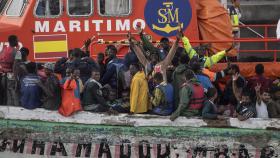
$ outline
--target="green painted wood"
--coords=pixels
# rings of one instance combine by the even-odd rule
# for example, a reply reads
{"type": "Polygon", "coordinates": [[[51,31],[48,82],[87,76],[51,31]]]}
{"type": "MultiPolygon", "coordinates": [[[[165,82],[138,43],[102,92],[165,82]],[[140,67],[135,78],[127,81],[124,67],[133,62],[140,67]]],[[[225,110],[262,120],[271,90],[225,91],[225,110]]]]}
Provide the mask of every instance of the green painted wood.
{"type": "Polygon", "coordinates": [[[115,144],[119,137],[139,138],[150,139],[155,141],[167,140],[175,140],[179,142],[188,140],[192,141],[199,140],[207,140],[214,139],[218,141],[225,141],[231,139],[241,142],[251,143],[258,142],[262,142],[262,144],[271,141],[280,141],[280,132],[276,130],[256,130],[248,129],[226,128],[216,128],[202,127],[198,128],[190,127],[136,127],[118,126],[96,125],[89,125],[68,123],[48,122],[38,121],[34,120],[30,121],[16,120],[8,120],[0,119],[1,129],[0,127],[1,138],[14,139],[14,138],[21,139],[27,139],[47,141],[60,141],[72,143],[82,143],[98,141],[102,138],[107,138],[112,140],[111,143],[115,144]],[[245,142],[247,141],[253,141],[251,142],[245,142]]]}

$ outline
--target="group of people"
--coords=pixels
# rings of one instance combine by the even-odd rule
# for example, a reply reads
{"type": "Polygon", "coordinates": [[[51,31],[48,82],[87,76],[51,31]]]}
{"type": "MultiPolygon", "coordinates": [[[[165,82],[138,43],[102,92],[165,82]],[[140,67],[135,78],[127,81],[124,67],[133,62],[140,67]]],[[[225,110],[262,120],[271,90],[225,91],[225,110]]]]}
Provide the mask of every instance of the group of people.
{"type": "Polygon", "coordinates": [[[112,113],[149,114],[165,116],[169,116],[172,121],[180,116],[191,117],[202,117],[206,119],[224,119],[228,117],[236,117],[240,120],[246,120],[250,118],[280,118],[280,79],[270,79],[264,76],[264,65],[258,64],[255,69],[256,76],[249,79],[244,78],[240,72],[238,65],[229,63],[225,70],[218,72],[211,72],[209,68],[222,60],[232,48],[208,56],[201,47],[193,48],[188,39],[179,28],[175,41],[171,41],[167,38],[162,38],[157,47],[149,41],[142,29],[138,26],[137,31],[141,40],[139,41],[128,32],[129,51],[123,59],[117,58],[118,48],[113,45],[108,45],[104,53],[99,53],[96,60],[90,57],[88,47],[92,41],[85,41],[85,50],[77,49],[69,50],[69,57],[60,59],[55,63],[47,63],[41,64],[28,61],[29,49],[24,47],[17,51],[18,40],[16,36],[12,35],[8,37],[9,47],[5,48],[0,55],[0,69],[1,77],[0,96],[2,105],[9,105],[20,106],[27,109],[44,108],[48,110],[56,110],[64,116],[69,116],[78,111],[103,112],[112,113]],[[227,80],[223,89],[220,85],[220,80],[227,80]],[[179,45],[182,40],[182,46],[179,45]]]}

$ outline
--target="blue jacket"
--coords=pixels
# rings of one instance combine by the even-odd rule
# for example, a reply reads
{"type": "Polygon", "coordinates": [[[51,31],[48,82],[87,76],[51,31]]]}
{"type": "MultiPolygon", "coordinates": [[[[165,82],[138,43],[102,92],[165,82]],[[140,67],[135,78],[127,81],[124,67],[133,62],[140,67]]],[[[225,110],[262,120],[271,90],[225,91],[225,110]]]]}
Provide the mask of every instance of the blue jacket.
{"type": "Polygon", "coordinates": [[[103,85],[109,84],[112,88],[116,89],[117,87],[117,66],[115,65],[124,65],[122,60],[117,58],[112,59],[107,65],[106,70],[106,71],[101,80],[100,83],[103,85]]]}
{"type": "Polygon", "coordinates": [[[39,76],[38,76],[34,74],[27,74],[21,81],[21,86],[20,93],[21,93],[20,97],[20,101],[22,106],[27,109],[33,109],[41,107],[42,104],[41,99],[42,94],[42,90],[37,84],[40,80],[39,76]]]}
{"type": "Polygon", "coordinates": [[[213,88],[213,85],[208,76],[206,76],[202,74],[198,74],[196,75],[195,75],[197,79],[202,85],[204,89],[204,91],[210,89],[208,88],[213,88]]]}
{"type": "Polygon", "coordinates": [[[56,62],[55,67],[55,72],[58,73],[60,73],[64,78],[66,75],[66,69],[68,68],[72,68],[72,69],[76,68],[80,70],[80,77],[83,82],[83,84],[90,78],[91,74],[91,70],[94,68],[100,69],[99,68],[99,67],[93,59],[88,57],[85,57],[85,58],[73,60],[74,61],[69,62],[67,58],[62,58],[56,62]]]}
{"type": "Polygon", "coordinates": [[[164,94],[166,102],[164,105],[160,105],[156,107],[153,109],[153,113],[160,115],[170,115],[174,110],[174,99],[173,94],[174,96],[174,90],[172,85],[168,83],[169,84],[163,85],[159,85],[155,87],[158,88],[159,88],[164,94]]]}

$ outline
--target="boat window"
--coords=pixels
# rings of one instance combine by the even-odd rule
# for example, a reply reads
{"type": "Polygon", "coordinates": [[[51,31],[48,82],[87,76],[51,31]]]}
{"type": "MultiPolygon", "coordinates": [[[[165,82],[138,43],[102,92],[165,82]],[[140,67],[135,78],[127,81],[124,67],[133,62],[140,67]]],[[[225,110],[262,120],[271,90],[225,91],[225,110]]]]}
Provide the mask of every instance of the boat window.
{"type": "Polygon", "coordinates": [[[35,11],[35,15],[39,17],[58,17],[61,13],[62,3],[61,5],[61,0],[37,0],[37,3],[35,11]]]}
{"type": "Polygon", "coordinates": [[[129,15],[131,13],[132,3],[131,5],[131,0],[99,0],[99,14],[105,16],[122,16],[129,15]]]}
{"type": "Polygon", "coordinates": [[[68,8],[68,15],[73,16],[87,16],[91,15],[93,11],[92,12],[93,8],[92,10],[93,7],[92,4],[92,0],[82,0],[84,1],[78,0],[68,0],[68,4],[67,2],[68,8]]]}
{"type": "Polygon", "coordinates": [[[0,0],[0,15],[4,9],[6,5],[8,0],[0,0]]]}
{"type": "Polygon", "coordinates": [[[22,13],[24,9],[26,2],[26,0],[12,0],[9,5],[7,10],[6,13],[7,16],[21,16],[22,13]]]}

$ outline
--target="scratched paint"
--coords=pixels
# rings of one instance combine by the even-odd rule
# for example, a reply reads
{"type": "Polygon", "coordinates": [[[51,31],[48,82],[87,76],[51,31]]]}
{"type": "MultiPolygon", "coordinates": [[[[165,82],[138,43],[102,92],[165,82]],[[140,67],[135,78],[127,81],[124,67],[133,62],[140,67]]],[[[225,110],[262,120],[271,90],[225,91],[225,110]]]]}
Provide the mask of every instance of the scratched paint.
{"type": "Polygon", "coordinates": [[[215,121],[204,120],[197,118],[188,118],[180,117],[173,122],[167,117],[148,115],[130,115],[122,114],[115,116],[110,116],[102,114],[95,114],[87,112],[80,112],[70,117],[65,118],[54,111],[48,111],[43,109],[29,110],[17,107],[0,107],[0,158],[13,157],[79,157],[93,157],[132,158],[136,157],[143,158],[149,157],[153,158],[200,157],[247,157],[265,158],[272,157],[278,157],[280,149],[280,119],[251,119],[241,122],[234,118],[221,121],[215,121]]]}
{"type": "Polygon", "coordinates": [[[265,154],[275,157],[279,155],[280,147],[280,136],[279,131],[275,130],[233,129],[235,128],[185,127],[143,127],[121,126],[95,125],[91,125],[68,123],[48,122],[32,120],[28,121],[20,120],[12,120],[2,119],[0,122],[0,155],[11,155],[16,154],[24,157],[39,156],[86,157],[110,157],[115,158],[124,157],[149,157],[153,158],[162,157],[218,157],[223,155],[226,157],[252,157],[260,157],[265,154]]]}
{"type": "Polygon", "coordinates": [[[104,157],[102,156],[118,158],[139,157],[163,158],[168,157],[207,157],[249,157],[277,157],[279,154],[279,146],[266,146],[260,149],[251,146],[246,144],[240,144],[236,142],[233,146],[226,144],[213,145],[213,146],[207,144],[193,145],[192,146],[177,144],[154,144],[147,141],[142,141],[137,144],[130,144],[130,140],[124,140],[122,144],[116,145],[111,145],[104,139],[98,144],[90,144],[92,143],[84,144],[67,143],[55,142],[52,143],[48,142],[25,140],[2,140],[0,144],[0,154],[8,154],[12,155],[15,154],[28,157],[29,156],[36,155],[37,157],[42,156],[52,156],[75,157],[104,157]]]}

